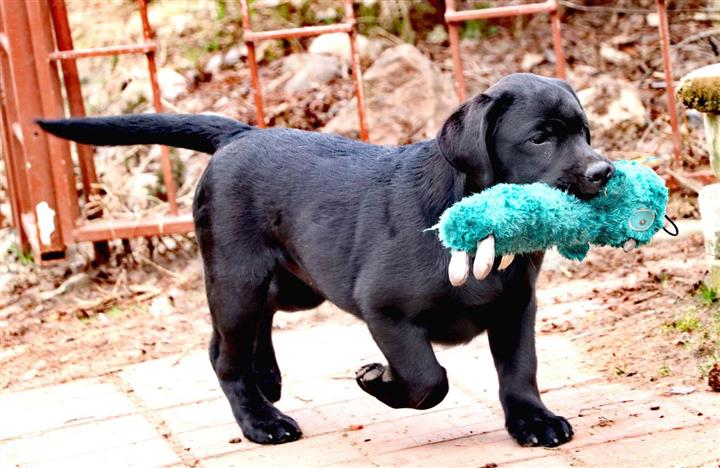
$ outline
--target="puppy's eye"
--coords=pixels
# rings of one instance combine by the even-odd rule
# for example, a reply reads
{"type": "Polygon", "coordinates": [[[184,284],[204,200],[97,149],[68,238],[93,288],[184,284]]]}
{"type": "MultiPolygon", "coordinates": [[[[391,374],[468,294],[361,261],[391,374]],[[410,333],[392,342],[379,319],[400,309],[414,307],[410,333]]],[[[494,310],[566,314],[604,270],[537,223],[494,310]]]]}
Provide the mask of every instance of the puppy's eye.
{"type": "Polygon", "coordinates": [[[543,132],[539,132],[531,137],[530,141],[535,144],[542,144],[549,140],[549,136],[547,133],[543,132]]]}

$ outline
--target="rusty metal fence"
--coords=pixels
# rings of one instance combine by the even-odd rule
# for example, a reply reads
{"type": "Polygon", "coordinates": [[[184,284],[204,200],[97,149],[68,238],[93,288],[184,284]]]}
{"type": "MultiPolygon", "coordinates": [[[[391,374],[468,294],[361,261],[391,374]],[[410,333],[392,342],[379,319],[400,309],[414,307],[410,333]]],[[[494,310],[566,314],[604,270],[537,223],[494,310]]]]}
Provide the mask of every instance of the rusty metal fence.
{"type": "Polygon", "coordinates": [[[453,60],[456,91],[460,101],[466,100],[465,87],[460,50],[460,44],[458,24],[470,20],[485,19],[546,13],[550,13],[554,49],[556,61],[557,76],[562,79],[566,79],[565,66],[565,57],[563,49],[557,0],[548,0],[544,2],[519,5],[458,11],[454,0],[446,0],[446,11],[444,17],[447,25],[452,56],[453,60]]]}
{"type": "MultiPolygon", "coordinates": [[[[148,17],[147,0],[136,0],[143,27],[142,43],[78,50],[74,49],[64,0],[0,0],[0,101],[3,153],[5,161],[13,224],[23,249],[32,251],[40,263],[64,258],[67,245],[85,241],[94,242],[96,256],[107,256],[107,240],[185,233],[193,230],[192,214],[178,212],[176,191],[168,148],[162,146],[161,163],[168,199],[167,214],[133,221],[82,218],[70,148],[68,142],[43,133],[33,121],[36,117],[59,118],[65,116],[65,103],[61,86],[60,73],[70,116],[84,116],[85,112],[76,61],[86,57],[113,56],[124,54],[142,54],[146,56],[154,107],[158,113],[162,110],[155,58],[157,47],[148,17]]],[[[240,0],[242,21],[256,109],[257,125],[265,128],[262,94],[255,51],[256,42],[271,39],[306,37],[335,32],[346,33],[350,44],[352,69],[357,100],[360,138],[368,140],[363,80],[356,37],[357,32],[352,0],[343,0],[344,20],[337,24],[267,31],[252,31],[248,0],[240,0]]],[[[458,98],[463,101],[465,94],[458,25],[467,20],[534,14],[549,14],[558,77],[565,78],[565,63],[557,0],[514,6],[458,11],[454,0],[446,0],[445,21],[448,28],[458,98]]],[[[674,95],[665,0],[655,0],[659,19],[659,32],[665,70],[669,116],[673,134],[674,152],[678,162],[681,154],[681,141],[674,95]]],[[[81,194],[85,202],[97,193],[97,178],[91,146],[77,145],[78,166],[82,189],[81,194]]]]}

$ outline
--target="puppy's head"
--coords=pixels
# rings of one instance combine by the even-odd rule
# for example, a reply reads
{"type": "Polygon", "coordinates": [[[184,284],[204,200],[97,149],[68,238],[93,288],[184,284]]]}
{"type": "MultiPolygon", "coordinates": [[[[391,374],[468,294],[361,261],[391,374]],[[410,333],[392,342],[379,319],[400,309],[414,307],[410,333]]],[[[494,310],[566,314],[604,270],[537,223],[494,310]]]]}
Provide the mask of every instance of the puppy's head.
{"type": "Polygon", "coordinates": [[[524,183],[543,182],[574,194],[582,198],[590,198],[596,195],[613,174],[614,168],[608,159],[594,151],[590,145],[590,134],[587,119],[576,95],[565,81],[528,74],[513,74],[502,79],[486,91],[460,106],[447,120],[438,134],[438,144],[441,152],[451,165],[468,175],[475,191],[497,183],[524,183]]]}

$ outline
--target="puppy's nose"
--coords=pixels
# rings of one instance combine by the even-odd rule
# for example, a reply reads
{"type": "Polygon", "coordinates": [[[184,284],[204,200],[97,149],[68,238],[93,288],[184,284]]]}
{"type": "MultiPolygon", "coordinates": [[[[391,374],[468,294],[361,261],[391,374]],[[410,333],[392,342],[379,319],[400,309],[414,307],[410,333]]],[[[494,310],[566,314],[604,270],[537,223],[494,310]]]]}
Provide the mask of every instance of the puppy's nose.
{"type": "Polygon", "coordinates": [[[593,184],[603,185],[611,178],[614,173],[615,169],[613,165],[603,161],[599,161],[591,164],[587,169],[585,175],[586,179],[593,184]]]}

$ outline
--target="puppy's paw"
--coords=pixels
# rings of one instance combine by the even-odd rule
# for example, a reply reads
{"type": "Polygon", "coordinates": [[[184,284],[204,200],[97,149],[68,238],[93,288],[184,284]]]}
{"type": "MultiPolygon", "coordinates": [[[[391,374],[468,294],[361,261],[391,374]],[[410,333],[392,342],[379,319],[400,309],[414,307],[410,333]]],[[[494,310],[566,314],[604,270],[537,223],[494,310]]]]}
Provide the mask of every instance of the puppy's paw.
{"type": "Polygon", "coordinates": [[[274,408],[269,411],[263,411],[263,414],[247,415],[240,425],[243,433],[248,440],[261,444],[280,444],[297,440],[301,437],[302,433],[296,421],[292,418],[274,408]]]}
{"type": "Polygon", "coordinates": [[[407,385],[393,376],[391,369],[381,364],[375,363],[364,366],[356,372],[356,380],[359,386],[366,392],[392,408],[412,408],[422,410],[434,407],[444,399],[449,389],[446,375],[444,369],[436,374],[435,379],[426,379],[412,385],[407,385]]]}
{"type": "Polygon", "coordinates": [[[565,443],[572,439],[574,433],[571,425],[565,418],[556,415],[546,410],[536,409],[523,415],[516,415],[508,417],[506,421],[506,426],[509,433],[521,446],[537,446],[554,447],[565,443]]]}
{"type": "Polygon", "coordinates": [[[405,393],[401,385],[397,382],[393,380],[390,370],[383,365],[378,363],[373,363],[361,367],[356,373],[356,381],[362,390],[378,399],[382,402],[394,408],[410,407],[405,393]]]}

